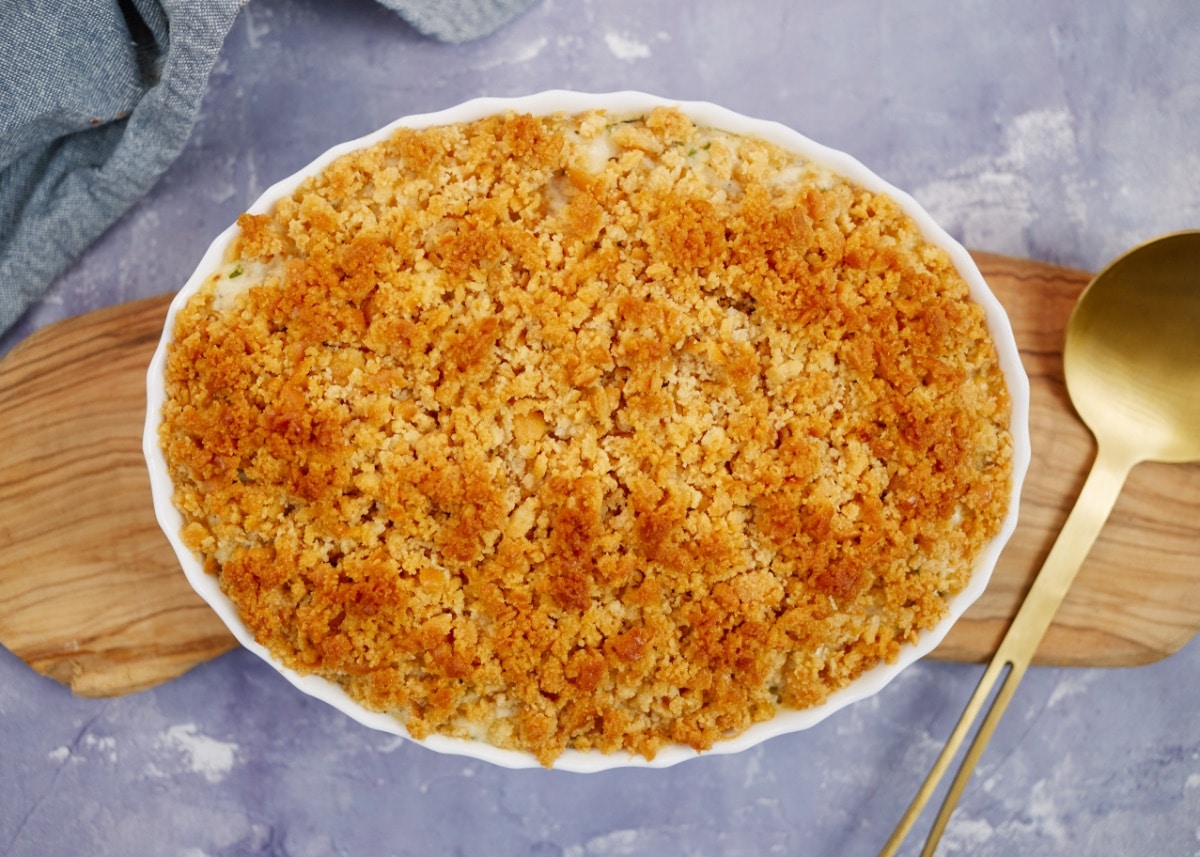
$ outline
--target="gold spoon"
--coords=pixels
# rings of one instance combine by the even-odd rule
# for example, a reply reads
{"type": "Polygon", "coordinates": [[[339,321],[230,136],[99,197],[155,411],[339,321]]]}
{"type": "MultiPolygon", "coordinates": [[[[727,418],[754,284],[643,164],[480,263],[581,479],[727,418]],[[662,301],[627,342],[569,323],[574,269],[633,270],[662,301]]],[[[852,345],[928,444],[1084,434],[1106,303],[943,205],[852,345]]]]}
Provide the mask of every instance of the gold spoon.
{"type": "Polygon", "coordinates": [[[1063,357],[1067,389],[1075,409],[1092,432],[1098,444],[1096,458],[1076,504],[938,760],[881,853],[881,857],[893,856],[937,787],[1004,671],[1009,670],[944,800],[921,854],[932,855],[976,764],[1078,571],[1108,516],[1132,467],[1142,461],[1179,462],[1200,461],[1200,230],[1169,234],[1135,248],[1108,265],[1085,289],[1068,322],[1063,357]]]}

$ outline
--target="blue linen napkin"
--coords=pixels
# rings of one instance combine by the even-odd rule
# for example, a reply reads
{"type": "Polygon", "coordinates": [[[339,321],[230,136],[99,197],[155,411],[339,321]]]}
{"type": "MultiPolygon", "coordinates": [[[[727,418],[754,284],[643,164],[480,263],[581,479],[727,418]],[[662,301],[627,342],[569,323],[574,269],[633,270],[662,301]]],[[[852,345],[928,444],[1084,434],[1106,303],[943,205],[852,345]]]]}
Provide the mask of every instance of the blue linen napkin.
{"type": "MultiPolygon", "coordinates": [[[[9,328],[91,242],[147,192],[179,154],[190,134],[210,72],[243,0],[0,0],[0,335],[9,328]]],[[[462,42],[485,35],[515,17],[536,0],[380,0],[424,34],[443,41],[462,42]]]]}

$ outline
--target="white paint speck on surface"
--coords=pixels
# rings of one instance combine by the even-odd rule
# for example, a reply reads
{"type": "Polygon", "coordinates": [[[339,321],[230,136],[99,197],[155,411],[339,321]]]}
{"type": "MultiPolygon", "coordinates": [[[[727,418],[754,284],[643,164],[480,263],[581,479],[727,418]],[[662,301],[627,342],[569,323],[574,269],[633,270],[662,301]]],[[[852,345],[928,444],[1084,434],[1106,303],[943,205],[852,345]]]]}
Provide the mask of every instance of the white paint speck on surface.
{"type": "Polygon", "coordinates": [[[1067,223],[1081,225],[1087,221],[1086,191],[1071,114],[1065,109],[1031,110],[1012,119],[1003,130],[1003,150],[997,154],[973,156],[940,178],[913,192],[915,197],[941,225],[958,236],[965,245],[1020,256],[1029,255],[1029,232],[1039,219],[1039,207],[1044,204],[1052,187],[1057,216],[1067,223]]]}
{"type": "Polygon", "coordinates": [[[1067,674],[1059,680],[1047,702],[1047,708],[1053,708],[1065,699],[1086,692],[1090,684],[1095,680],[1096,674],[1084,672],[1077,674],[1067,674]]]}
{"type": "Polygon", "coordinates": [[[188,723],[171,726],[159,739],[159,746],[183,756],[190,771],[203,776],[211,783],[221,782],[233,768],[238,750],[238,744],[224,742],[199,733],[195,724],[188,723]]]}
{"type": "Polygon", "coordinates": [[[1032,789],[1028,806],[1028,812],[1039,835],[1053,842],[1058,847],[1064,849],[1069,845],[1068,833],[1062,821],[1061,814],[1056,799],[1056,791],[1053,785],[1043,778],[1036,782],[1032,789]]]}
{"type": "Polygon", "coordinates": [[[59,763],[65,762],[71,755],[69,747],[64,746],[60,746],[50,751],[47,755],[48,759],[54,762],[59,763]]]}
{"type": "Polygon", "coordinates": [[[627,35],[609,31],[605,36],[605,42],[611,53],[620,60],[629,61],[651,57],[650,46],[627,35]]]}
{"type": "Polygon", "coordinates": [[[264,37],[270,34],[271,26],[263,15],[259,15],[256,7],[253,15],[249,10],[244,13],[246,42],[251,49],[257,50],[262,46],[264,37]]]}
{"type": "Polygon", "coordinates": [[[639,852],[640,837],[638,829],[623,829],[610,832],[590,839],[582,846],[571,846],[564,850],[563,857],[623,857],[639,852]]]}
{"type": "Polygon", "coordinates": [[[104,758],[111,763],[116,763],[118,759],[116,738],[112,736],[96,736],[89,733],[84,736],[81,742],[82,747],[104,758]]]}
{"type": "Polygon", "coordinates": [[[949,851],[960,851],[964,853],[969,853],[987,845],[995,832],[991,823],[985,819],[975,819],[966,818],[954,820],[946,832],[946,846],[949,851]]]}
{"type": "Polygon", "coordinates": [[[543,50],[547,45],[549,41],[547,37],[543,36],[530,43],[519,47],[512,57],[512,62],[517,63],[527,62],[536,58],[543,50]]]}
{"type": "Polygon", "coordinates": [[[761,775],[761,770],[762,766],[760,753],[754,753],[747,756],[747,763],[743,772],[743,788],[750,789],[761,775]]]}
{"type": "Polygon", "coordinates": [[[410,742],[406,739],[398,736],[387,736],[376,748],[377,751],[384,754],[390,754],[400,749],[410,742]]]}

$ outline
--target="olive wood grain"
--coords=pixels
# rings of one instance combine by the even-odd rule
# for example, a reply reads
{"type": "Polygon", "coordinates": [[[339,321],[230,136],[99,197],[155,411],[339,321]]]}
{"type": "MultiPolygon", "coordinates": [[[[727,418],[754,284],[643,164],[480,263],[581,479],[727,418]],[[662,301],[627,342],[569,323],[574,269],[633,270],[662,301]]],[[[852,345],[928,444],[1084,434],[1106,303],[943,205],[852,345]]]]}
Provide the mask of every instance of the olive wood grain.
{"type": "Polygon", "coordinates": [[[145,406],[145,372],[161,332],[169,295],[95,311],[40,329],[20,343],[0,363],[0,642],[41,673],[63,682],[83,696],[114,696],[154,686],[234,647],[237,643],[214,612],[192,591],[155,519],[141,445],[145,406]]]}
{"type": "MultiPolygon", "coordinates": [[[[27,338],[0,362],[0,642],[36,669],[87,696],[113,696],[153,686],[231,649],[236,643],[216,616],[190,588],[154,518],[140,446],[144,407],[144,374],[159,334],[170,296],[161,296],[86,314],[46,327],[27,338]]],[[[1145,464],[1135,468],[1106,527],[1039,650],[1035,664],[1112,666],[1150,663],[1176,651],[1194,635],[1200,619],[1200,466],[1145,464]]],[[[1019,527],[1001,559],[988,590],[955,627],[933,657],[976,662],[990,658],[1075,499],[1094,454],[1094,441],[1072,410],[1062,380],[1061,351],[1065,323],[1088,273],[978,252],[979,266],[1011,317],[1032,386],[1033,461],[1021,506],[1019,527]]]]}

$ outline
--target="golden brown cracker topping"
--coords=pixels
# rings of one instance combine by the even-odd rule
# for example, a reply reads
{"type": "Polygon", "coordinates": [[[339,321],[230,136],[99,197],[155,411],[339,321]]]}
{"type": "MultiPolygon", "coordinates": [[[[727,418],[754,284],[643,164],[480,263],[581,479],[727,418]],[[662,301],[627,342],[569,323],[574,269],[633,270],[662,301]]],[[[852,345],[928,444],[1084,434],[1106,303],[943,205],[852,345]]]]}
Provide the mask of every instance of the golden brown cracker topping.
{"type": "Polygon", "coordinates": [[[415,738],[444,732],[531,752],[548,765],[566,748],[653,754],[668,742],[705,749],[786,707],[811,707],[939,622],[1006,510],[1011,471],[1008,397],[984,318],[944,252],[926,242],[897,205],[772,144],[695,125],[679,111],[659,108],[642,117],[506,115],[426,130],[398,130],[388,141],[341,158],[266,215],[244,215],[228,262],[178,315],[167,367],[168,400],[161,434],[189,544],[203,559],[258,640],[288,667],[329,677],[367,707],[395,714],[415,738]]]}

